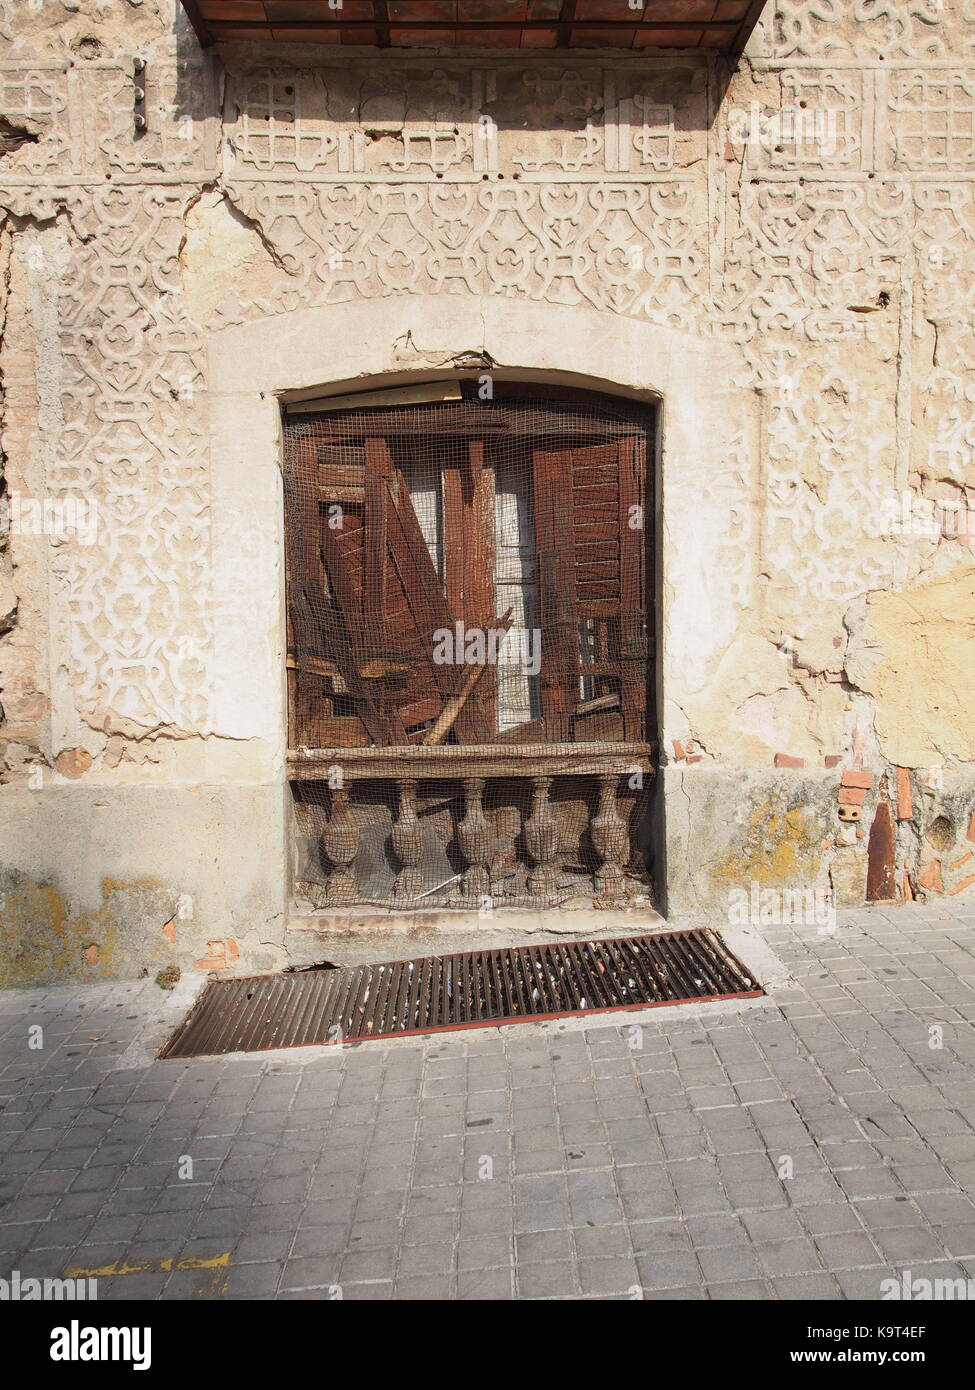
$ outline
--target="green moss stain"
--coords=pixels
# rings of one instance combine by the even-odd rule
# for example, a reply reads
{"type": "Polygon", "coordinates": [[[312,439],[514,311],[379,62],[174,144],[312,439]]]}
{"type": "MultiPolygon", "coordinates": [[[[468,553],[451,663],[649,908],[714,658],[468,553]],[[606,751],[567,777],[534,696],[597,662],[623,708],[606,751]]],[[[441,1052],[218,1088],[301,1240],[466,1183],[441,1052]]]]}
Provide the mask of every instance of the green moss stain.
{"type": "Polygon", "coordinates": [[[52,983],[93,980],[140,974],[143,969],[169,963],[173,952],[158,928],[172,913],[177,894],[153,880],[103,879],[100,904],[90,911],[70,903],[55,883],[35,881],[17,871],[0,871],[0,988],[28,988],[52,983]]]}
{"type": "Polygon", "coordinates": [[[798,807],[786,810],[765,804],[755,806],[729,849],[708,866],[709,876],[715,885],[736,886],[753,882],[768,886],[810,883],[816,876],[821,862],[823,829],[814,807],[798,807]]]}

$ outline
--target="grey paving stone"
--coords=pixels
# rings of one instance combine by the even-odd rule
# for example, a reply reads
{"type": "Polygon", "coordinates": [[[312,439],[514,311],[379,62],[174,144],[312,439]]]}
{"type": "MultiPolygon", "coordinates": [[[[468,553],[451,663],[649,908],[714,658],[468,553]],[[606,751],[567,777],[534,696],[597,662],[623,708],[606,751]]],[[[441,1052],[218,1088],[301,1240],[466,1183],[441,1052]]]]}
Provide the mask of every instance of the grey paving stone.
{"type": "Polygon", "coordinates": [[[636,1259],[641,1286],[646,1290],[673,1288],[688,1285],[692,1286],[701,1282],[701,1271],[696,1257],[689,1252],[655,1253],[640,1255],[636,1259]]]}
{"type": "MultiPolygon", "coordinates": [[[[827,1204],[807,1204],[798,1209],[797,1214],[804,1228],[813,1236],[823,1236],[845,1232],[859,1233],[862,1229],[862,1223],[858,1217],[856,1207],[846,1203],[831,1203],[827,1204]]],[[[748,1216],[744,1218],[747,1224],[748,1216]]]]}
{"type": "Polygon", "coordinates": [[[848,1270],[877,1264],[881,1258],[866,1234],[847,1233],[839,1235],[815,1237],[814,1243],[826,1268],[835,1271],[848,1270]]]}
{"type": "Polygon", "coordinates": [[[799,1238],[787,1240],[761,1243],[756,1246],[756,1253],[761,1267],[765,1274],[774,1278],[815,1272],[819,1272],[821,1267],[816,1248],[811,1240],[799,1238]]]}
{"type": "Polygon", "coordinates": [[[230,1270],[223,1288],[223,1296],[229,1298],[242,1298],[264,1299],[273,1297],[277,1290],[281,1277],[281,1267],[276,1263],[242,1264],[230,1270]]]}
{"type": "Polygon", "coordinates": [[[515,1235],[516,1258],[518,1265],[550,1261],[568,1262],[573,1256],[573,1235],[569,1229],[556,1229],[547,1231],[529,1232],[515,1235]]]}
{"type": "Polygon", "coordinates": [[[807,1231],[797,1212],[792,1210],[774,1210],[743,1212],[741,1220],[753,1243],[781,1241],[804,1237],[807,1231]]]}
{"type": "Polygon", "coordinates": [[[675,1220],[654,1221],[629,1223],[628,1232],[633,1252],[638,1255],[663,1254],[679,1251],[689,1253],[691,1249],[686,1223],[675,1220]]]}
{"type": "Polygon", "coordinates": [[[277,1232],[245,1236],[237,1243],[234,1253],[234,1264],[273,1262],[283,1264],[289,1256],[294,1238],[290,1232],[277,1232]]]}
{"type": "Polygon", "coordinates": [[[706,1281],[711,1286],[727,1281],[740,1281],[762,1273],[755,1249],[743,1241],[740,1245],[709,1249],[701,1249],[696,1252],[706,1281]]]}
{"type": "Polygon", "coordinates": [[[635,1259],[617,1258],[599,1259],[580,1259],[578,1267],[579,1282],[583,1295],[604,1294],[624,1295],[640,1285],[639,1272],[635,1259]]]}
{"type": "Polygon", "coordinates": [[[281,1284],[282,1289],[299,1289],[312,1287],[333,1286],[339,1283],[338,1275],[342,1257],[337,1254],[331,1257],[291,1258],[284,1267],[281,1284]]]}
{"type": "Polygon", "coordinates": [[[729,1281],[711,1285],[708,1290],[709,1297],[714,1300],[727,1301],[764,1301],[770,1297],[770,1286],[767,1282],[758,1280],[749,1280],[745,1281],[729,1281]]]}
{"type": "Polygon", "coordinates": [[[515,1270],[518,1297],[526,1299],[532,1299],[578,1295],[579,1289],[574,1263],[567,1261],[536,1264],[530,1263],[519,1263],[515,1270]]]}
{"type": "Polygon", "coordinates": [[[975,1259],[975,1222],[948,1227],[933,1227],[933,1233],[949,1255],[955,1258],[964,1259],[975,1259]]]}
{"type": "Polygon", "coordinates": [[[513,1270],[509,1267],[484,1269],[477,1271],[459,1271],[456,1280],[457,1298],[461,1300],[482,1301],[509,1300],[513,1298],[513,1270]]]}
{"type": "Polygon", "coordinates": [[[883,1295],[882,1281],[893,1276],[895,1272],[885,1265],[878,1265],[871,1268],[856,1270],[837,1270],[835,1276],[845,1298],[849,1300],[880,1300],[883,1295]]]}
{"type": "Polygon", "coordinates": [[[166,1273],[147,1273],[135,1275],[130,1275],[120,1278],[98,1280],[98,1302],[117,1301],[151,1301],[161,1298],[171,1276],[166,1273]]]}
{"type": "Polygon", "coordinates": [[[812,1273],[783,1277],[772,1277],[771,1284],[780,1300],[835,1300],[842,1297],[842,1290],[838,1280],[825,1273],[812,1273]]]}
{"type": "Polygon", "coordinates": [[[622,1221],[624,1216],[622,1204],[617,1197],[593,1197],[583,1196],[572,1201],[569,1208],[571,1225],[578,1227],[599,1227],[616,1224],[622,1221]]]}
{"type": "Polygon", "coordinates": [[[695,1301],[704,1301],[708,1296],[707,1290],[702,1286],[698,1285],[681,1288],[652,1290],[645,1290],[643,1294],[644,1299],[654,1301],[676,1301],[680,1302],[695,1301]]]}
{"type": "MultiPolygon", "coordinates": [[[[975,1050],[969,1043],[975,973],[960,934],[971,929],[939,908],[853,913],[841,939],[815,937],[789,926],[769,930],[799,984],[766,1005],[692,1017],[664,1013],[641,1021],[642,1050],[632,1051],[619,1024],[600,1020],[585,1029],[504,1031],[330,1051],[322,1060],[297,1062],[271,1055],[149,1066],[134,1075],[110,1071],[119,1049],[145,1029],[159,991],[116,984],[0,997],[0,1024],[28,1008],[48,1025],[49,1053],[29,1070],[16,1039],[11,1070],[0,1074],[0,1164],[5,1207],[0,1249],[21,1261],[123,1250],[123,1259],[161,1254],[167,1242],[198,1259],[232,1251],[226,1296],[333,1298],[340,1261],[349,1261],[342,1296],[373,1298],[628,1298],[632,1250],[643,1297],[879,1297],[880,1281],[896,1263],[943,1273],[975,1266],[975,1111],[970,1082],[975,1050]],[[928,1020],[946,1023],[946,1048],[934,1056],[924,1047],[928,1020]],[[186,1151],[196,1162],[194,1183],[174,1182],[174,1163],[186,1151]],[[533,1295],[522,1293],[520,1270],[545,1270],[533,1295]],[[787,1153],[795,1176],[779,1182],[773,1162],[787,1153]],[[477,1181],[482,1154],[495,1163],[492,1181],[477,1181]]],[[[214,1296],[185,1268],[169,1278],[140,1274],[147,1297],[214,1296]]]]}
{"type": "Polygon", "coordinates": [[[624,1224],[591,1227],[574,1227],[575,1249],[580,1260],[612,1258],[631,1258],[632,1252],[628,1227],[624,1224]]]}
{"type": "Polygon", "coordinates": [[[884,1228],[874,1231],[873,1238],[881,1252],[893,1262],[911,1261],[916,1262],[939,1260],[944,1257],[945,1251],[940,1241],[934,1233],[925,1229],[911,1228],[884,1228]]]}

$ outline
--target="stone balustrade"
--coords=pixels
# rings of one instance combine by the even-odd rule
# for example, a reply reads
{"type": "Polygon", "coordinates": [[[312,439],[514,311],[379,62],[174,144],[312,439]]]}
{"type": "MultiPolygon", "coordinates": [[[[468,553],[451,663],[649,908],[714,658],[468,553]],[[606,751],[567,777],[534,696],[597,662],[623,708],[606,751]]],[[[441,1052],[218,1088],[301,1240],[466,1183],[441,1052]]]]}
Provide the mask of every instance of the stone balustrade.
{"type": "Polygon", "coordinates": [[[378,900],[387,906],[482,905],[486,899],[501,905],[545,906],[588,892],[598,903],[623,903],[641,890],[632,865],[631,820],[653,773],[648,745],[570,744],[528,748],[467,747],[298,750],[288,758],[293,782],[325,782],[330,788],[322,804],[325,823],[320,835],[321,858],[328,876],[316,906],[329,907],[376,901],[356,880],[354,868],[363,826],[349,793],[358,784],[384,786],[391,802],[391,825],[385,841],[387,856],[396,869],[390,892],[378,900]],[[424,873],[425,840],[417,803],[420,786],[446,783],[455,788],[453,830],[448,848],[459,871],[444,885],[424,873]],[[586,810],[588,835],[576,828],[575,837],[586,842],[592,872],[567,875],[561,789],[570,783],[586,810]],[[506,796],[505,815],[487,805],[499,792],[506,796]]]}

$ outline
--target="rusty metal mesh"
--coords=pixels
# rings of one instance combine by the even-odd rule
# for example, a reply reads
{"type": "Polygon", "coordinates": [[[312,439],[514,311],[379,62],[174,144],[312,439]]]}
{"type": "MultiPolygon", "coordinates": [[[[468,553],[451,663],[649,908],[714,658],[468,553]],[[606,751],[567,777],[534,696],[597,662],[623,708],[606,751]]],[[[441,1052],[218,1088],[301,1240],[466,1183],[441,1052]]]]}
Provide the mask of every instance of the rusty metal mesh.
{"type": "Polygon", "coordinates": [[[286,494],[292,747],[327,748],[372,745],[550,743],[639,740],[647,737],[647,419],[630,403],[502,394],[481,401],[475,382],[455,389],[461,400],[291,414],[286,419],[286,494]]]}
{"type": "Polygon", "coordinates": [[[285,469],[291,746],[297,761],[298,879],[313,906],[346,902],[432,906],[441,903],[555,904],[580,895],[620,897],[644,876],[644,784],[621,776],[648,737],[648,419],[637,405],[547,389],[502,387],[482,378],[384,393],[382,398],[299,407],[286,417],[285,469]],[[343,781],[357,751],[362,755],[350,786],[343,781]],[[467,749],[476,763],[457,771],[467,749]]]}

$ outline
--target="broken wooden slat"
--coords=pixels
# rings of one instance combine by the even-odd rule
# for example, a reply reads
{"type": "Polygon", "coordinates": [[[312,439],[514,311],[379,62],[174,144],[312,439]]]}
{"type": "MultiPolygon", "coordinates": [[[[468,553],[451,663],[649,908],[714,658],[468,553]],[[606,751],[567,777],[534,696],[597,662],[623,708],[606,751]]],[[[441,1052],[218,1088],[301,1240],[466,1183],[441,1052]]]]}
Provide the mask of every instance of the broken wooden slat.
{"type": "MultiPolygon", "coordinates": [[[[488,668],[485,661],[466,668],[460,679],[457,689],[447,700],[439,717],[433,727],[421,740],[425,745],[430,746],[440,743],[444,740],[475,689],[478,682],[488,668]]],[[[510,629],[512,621],[512,610],[510,607],[502,617],[494,619],[491,625],[495,630],[506,632],[510,629]]]]}

